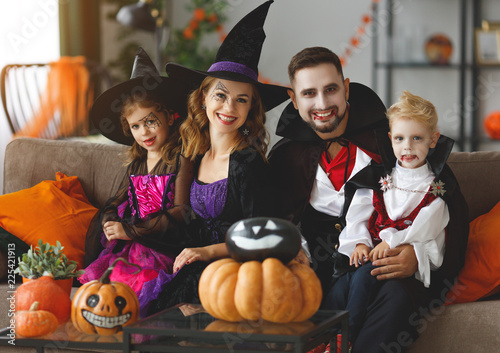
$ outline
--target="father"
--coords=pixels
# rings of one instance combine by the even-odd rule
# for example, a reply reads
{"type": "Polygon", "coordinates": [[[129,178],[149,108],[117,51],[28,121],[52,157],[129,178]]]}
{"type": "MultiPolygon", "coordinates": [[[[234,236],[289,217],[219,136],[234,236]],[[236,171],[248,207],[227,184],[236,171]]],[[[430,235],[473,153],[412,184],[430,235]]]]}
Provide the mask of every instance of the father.
{"type": "MultiPolygon", "coordinates": [[[[321,280],[325,296],[334,284],[331,279],[341,274],[338,269],[346,268],[344,262],[347,258],[336,252],[339,234],[345,224],[345,214],[353,195],[346,192],[346,184],[373,160],[380,163],[376,136],[388,139],[388,126],[385,107],[375,92],[363,85],[350,82],[348,78],[344,78],[341,63],[337,55],[323,47],[305,48],[293,57],[287,69],[292,88],[289,92],[292,101],[285,109],[279,121],[276,133],[284,138],[274,146],[269,158],[278,199],[280,216],[300,225],[302,232],[308,243],[311,257],[311,265],[321,280]]],[[[414,314],[418,307],[428,303],[429,297],[413,277],[418,267],[413,245],[403,245],[387,251],[387,257],[373,262],[376,267],[371,274],[384,281],[378,293],[368,308],[367,318],[353,348],[353,352],[401,352],[417,335],[416,326],[419,313],[414,314]],[[403,334],[405,342],[400,342],[403,334]],[[411,291],[419,296],[410,295],[411,291]]],[[[466,240],[451,246],[453,266],[452,279],[463,264],[466,240]]],[[[465,206],[459,216],[467,219],[465,206]]],[[[459,201],[464,204],[463,197],[459,201]]]]}

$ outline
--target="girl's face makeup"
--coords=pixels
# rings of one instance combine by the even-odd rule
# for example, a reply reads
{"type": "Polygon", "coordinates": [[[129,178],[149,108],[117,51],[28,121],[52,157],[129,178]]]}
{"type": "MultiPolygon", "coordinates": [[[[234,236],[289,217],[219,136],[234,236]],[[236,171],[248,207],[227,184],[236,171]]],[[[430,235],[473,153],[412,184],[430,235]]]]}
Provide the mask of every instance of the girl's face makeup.
{"type": "Polygon", "coordinates": [[[169,133],[169,129],[173,122],[175,120],[164,112],[158,111],[154,108],[147,108],[137,107],[127,118],[128,123],[133,137],[138,144],[149,152],[159,152],[162,146],[166,143],[169,133]]]}
{"type": "Polygon", "coordinates": [[[204,98],[204,102],[206,107],[206,113],[210,123],[210,127],[215,129],[221,133],[227,133],[236,132],[245,122],[252,107],[252,95],[253,89],[251,83],[245,83],[220,79],[215,81],[209,88],[204,98]]]}

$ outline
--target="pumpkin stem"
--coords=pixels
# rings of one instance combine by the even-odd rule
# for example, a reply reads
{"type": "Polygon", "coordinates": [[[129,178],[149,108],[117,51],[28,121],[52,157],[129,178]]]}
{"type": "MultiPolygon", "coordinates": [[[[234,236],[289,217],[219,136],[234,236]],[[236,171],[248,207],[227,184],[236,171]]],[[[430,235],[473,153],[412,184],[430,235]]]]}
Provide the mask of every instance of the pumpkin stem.
{"type": "Polygon", "coordinates": [[[32,303],[29,309],[29,311],[37,311],[38,309],[39,303],[40,302],[36,301],[32,303]]]}
{"type": "Polygon", "coordinates": [[[138,268],[138,270],[131,274],[136,274],[140,272],[142,269],[139,265],[128,262],[128,261],[121,257],[120,257],[116,259],[115,260],[112,264],[104,273],[101,277],[99,281],[104,284],[108,284],[110,283],[110,279],[109,278],[115,266],[118,261],[122,261],[126,263],[127,265],[134,266],[138,268]]]}

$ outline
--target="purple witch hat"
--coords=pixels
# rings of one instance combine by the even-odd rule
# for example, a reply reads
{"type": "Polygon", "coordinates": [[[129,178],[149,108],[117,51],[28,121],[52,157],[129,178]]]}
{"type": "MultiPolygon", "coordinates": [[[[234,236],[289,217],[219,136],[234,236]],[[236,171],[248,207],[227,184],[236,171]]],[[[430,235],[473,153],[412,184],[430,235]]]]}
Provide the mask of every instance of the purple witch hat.
{"type": "Polygon", "coordinates": [[[263,27],[270,5],[275,1],[271,0],[261,5],[248,14],[236,24],[226,37],[219,49],[214,62],[206,72],[187,68],[183,66],[173,63],[167,63],[166,70],[168,76],[188,83],[191,89],[193,90],[199,87],[204,79],[208,76],[235,81],[255,84],[258,89],[266,111],[270,110],[288,99],[287,88],[280,86],[268,84],[264,84],[258,81],[258,65],[263,43],[266,37],[263,27]]]}

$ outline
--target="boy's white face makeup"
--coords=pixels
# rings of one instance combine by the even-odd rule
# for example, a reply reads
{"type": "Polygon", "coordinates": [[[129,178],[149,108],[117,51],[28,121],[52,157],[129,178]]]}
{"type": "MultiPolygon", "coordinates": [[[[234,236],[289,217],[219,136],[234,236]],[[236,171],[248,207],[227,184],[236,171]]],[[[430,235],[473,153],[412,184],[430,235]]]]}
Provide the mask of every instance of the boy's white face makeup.
{"type": "Polygon", "coordinates": [[[252,107],[252,99],[253,89],[250,83],[239,82],[220,79],[215,81],[209,89],[204,99],[204,103],[206,107],[206,113],[210,123],[210,128],[214,128],[220,133],[229,133],[236,132],[245,122],[252,107]]]}
{"type": "Polygon", "coordinates": [[[402,167],[412,169],[420,167],[424,165],[430,148],[434,148],[440,135],[439,132],[433,132],[426,126],[414,120],[402,117],[396,119],[392,122],[391,129],[389,133],[394,153],[399,163],[402,167]]]}
{"type": "Polygon", "coordinates": [[[162,146],[166,143],[169,133],[169,128],[173,123],[173,118],[169,117],[167,120],[167,116],[164,112],[160,112],[153,108],[148,108],[136,107],[132,114],[127,117],[127,121],[129,125],[132,135],[137,143],[149,152],[159,152],[162,146]]]}

